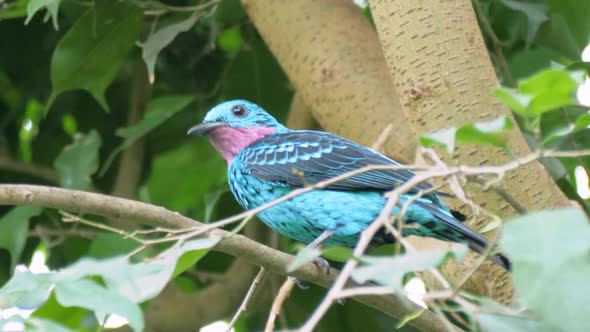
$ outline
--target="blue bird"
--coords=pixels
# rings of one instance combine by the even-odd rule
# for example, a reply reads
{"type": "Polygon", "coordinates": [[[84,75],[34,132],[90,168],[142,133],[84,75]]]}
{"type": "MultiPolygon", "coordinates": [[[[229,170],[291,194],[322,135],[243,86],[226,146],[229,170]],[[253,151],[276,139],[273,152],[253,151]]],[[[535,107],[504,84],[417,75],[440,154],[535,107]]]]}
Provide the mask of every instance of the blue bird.
{"type": "MultiPolygon", "coordinates": [[[[314,184],[369,165],[401,165],[395,161],[371,149],[330,133],[310,130],[291,130],[281,124],[261,107],[246,100],[231,100],[213,107],[206,115],[202,123],[190,128],[188,134],[207,135],[211,143],[227,162],[229,187],[235,198],[244,209],[251,209],[274,200],[308,184],[314,184]]],[[[321,190],[310,191],[260,212],[258,216],[266,225],[283,235],[314,247],[321,244],[354,247],[359,239],[360,233],[374,221],[386,203],[385,192],[392,190],[412,178],[415,174],[409,170],[375,170],[359,174],[332,184],[321,190]]],[[[414,201],[405,213],[403,235],[430,237],[445,241],[465,243],[474,251],[481,253],[490,245],[486,239],[462,223],[463,215],[448,208],[442,201],[437,193],[431,193],[414,201]]],[[[371,244],[375,246],[394,242],[393,235],[380,231],[371,244]]],[[[401,204],[421,190],[432,189],[428,183],[423,183],[400,197],[401,204]]],[[[509,262],[505,256],[498,254],[490,258],[508,270],[509,262]]],[[[396,206],[391,213],[397,214],[400,208],[396,206]]]]}

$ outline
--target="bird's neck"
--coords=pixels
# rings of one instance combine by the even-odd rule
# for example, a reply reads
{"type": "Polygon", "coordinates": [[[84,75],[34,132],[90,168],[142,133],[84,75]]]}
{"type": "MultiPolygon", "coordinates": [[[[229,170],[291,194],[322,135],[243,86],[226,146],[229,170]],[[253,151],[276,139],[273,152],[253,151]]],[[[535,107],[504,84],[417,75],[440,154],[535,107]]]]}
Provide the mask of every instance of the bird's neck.
{"type": "Polygon", "coordinates": [[[208,137],[210,141],[215,148],[223,157],[226,161],[229,168],[235,156],[244,149],[260,139],[276,132],[276,128],[270,127],[256,127],[239,128],[223,127],[216,129],[209,134],[208,137]]]}

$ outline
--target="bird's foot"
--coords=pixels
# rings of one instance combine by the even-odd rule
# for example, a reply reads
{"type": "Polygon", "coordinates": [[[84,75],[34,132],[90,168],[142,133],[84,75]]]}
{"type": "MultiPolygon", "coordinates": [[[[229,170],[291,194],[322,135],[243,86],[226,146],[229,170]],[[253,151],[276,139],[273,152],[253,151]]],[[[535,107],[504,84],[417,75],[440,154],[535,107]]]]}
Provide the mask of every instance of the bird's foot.
{"type": "Polygon", "coordinates": [[[347,299],[345,298],[339,298],[335,301],[340,305],[344,305],[347,301],[347,299]]]}
{"type": "Polygon", "coordinates": [[[330,266],[329,262],[325,259],[321,257],[317,257],[312,260],[312,263],[316,265],[318,268],[323,269],[325,270],[327,275],[330,275],[330,266]]]}
{"type": "Polygon", "coordinates": [[[288,276],[289,280],[295,282],[298,287],[298,288],[303,289],[307,289],[310,287],[304,283],[305,282],[292,276],[288,276]]]}

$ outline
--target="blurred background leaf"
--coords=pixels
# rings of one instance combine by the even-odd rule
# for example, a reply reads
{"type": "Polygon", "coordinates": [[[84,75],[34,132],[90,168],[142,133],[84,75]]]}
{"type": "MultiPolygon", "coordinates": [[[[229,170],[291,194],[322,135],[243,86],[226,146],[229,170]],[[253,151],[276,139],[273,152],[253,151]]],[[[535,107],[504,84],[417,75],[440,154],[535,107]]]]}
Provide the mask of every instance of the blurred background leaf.
{"type": "Polygon", "coordinates": [[[142,13],[136,7],[126,2],[102,0],[96,2],[96,5],[79,18],[58,44],[52,57],[51,68],[52,92],[48,102],[48,109],[51,107],[56,97],[61,93],[68,90],[81,89],[87,90],[106,111],[110,109],[104,97],[105,91],[115,77],[127,54],[138,39],[142,26],[142,13]]]}
{"type": "Polygon", "coordinates": [[[57,157],[54,162],[54,166],[60,177],[62,187],[70,189],[85,190],[90,190],[92,187],[92,181],[90,176],[96,172],[98,168],[98,155],[101,144],[101,138],[94,129],[86,135],[79,135],[75,137],[73,143],[64,147],[62,151],[57,157]]]}

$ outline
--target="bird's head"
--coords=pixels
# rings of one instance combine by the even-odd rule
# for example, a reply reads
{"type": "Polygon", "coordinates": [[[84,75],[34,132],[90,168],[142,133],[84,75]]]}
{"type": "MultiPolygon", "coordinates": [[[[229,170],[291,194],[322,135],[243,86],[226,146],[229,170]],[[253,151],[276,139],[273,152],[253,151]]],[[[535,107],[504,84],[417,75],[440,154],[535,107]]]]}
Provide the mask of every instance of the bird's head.
{"type": "Polygon", "coordinates": [[[219,104],[208,111],[202,123],[195,126],[189,129],[188,134],[207,135],[210,141],[226,160],[229,166],[236,155],[245,148],[260,139],[271,134],[288,130],[273,117],[262,108],[254,103],[244,100],[232,100],[219,104]]]}

